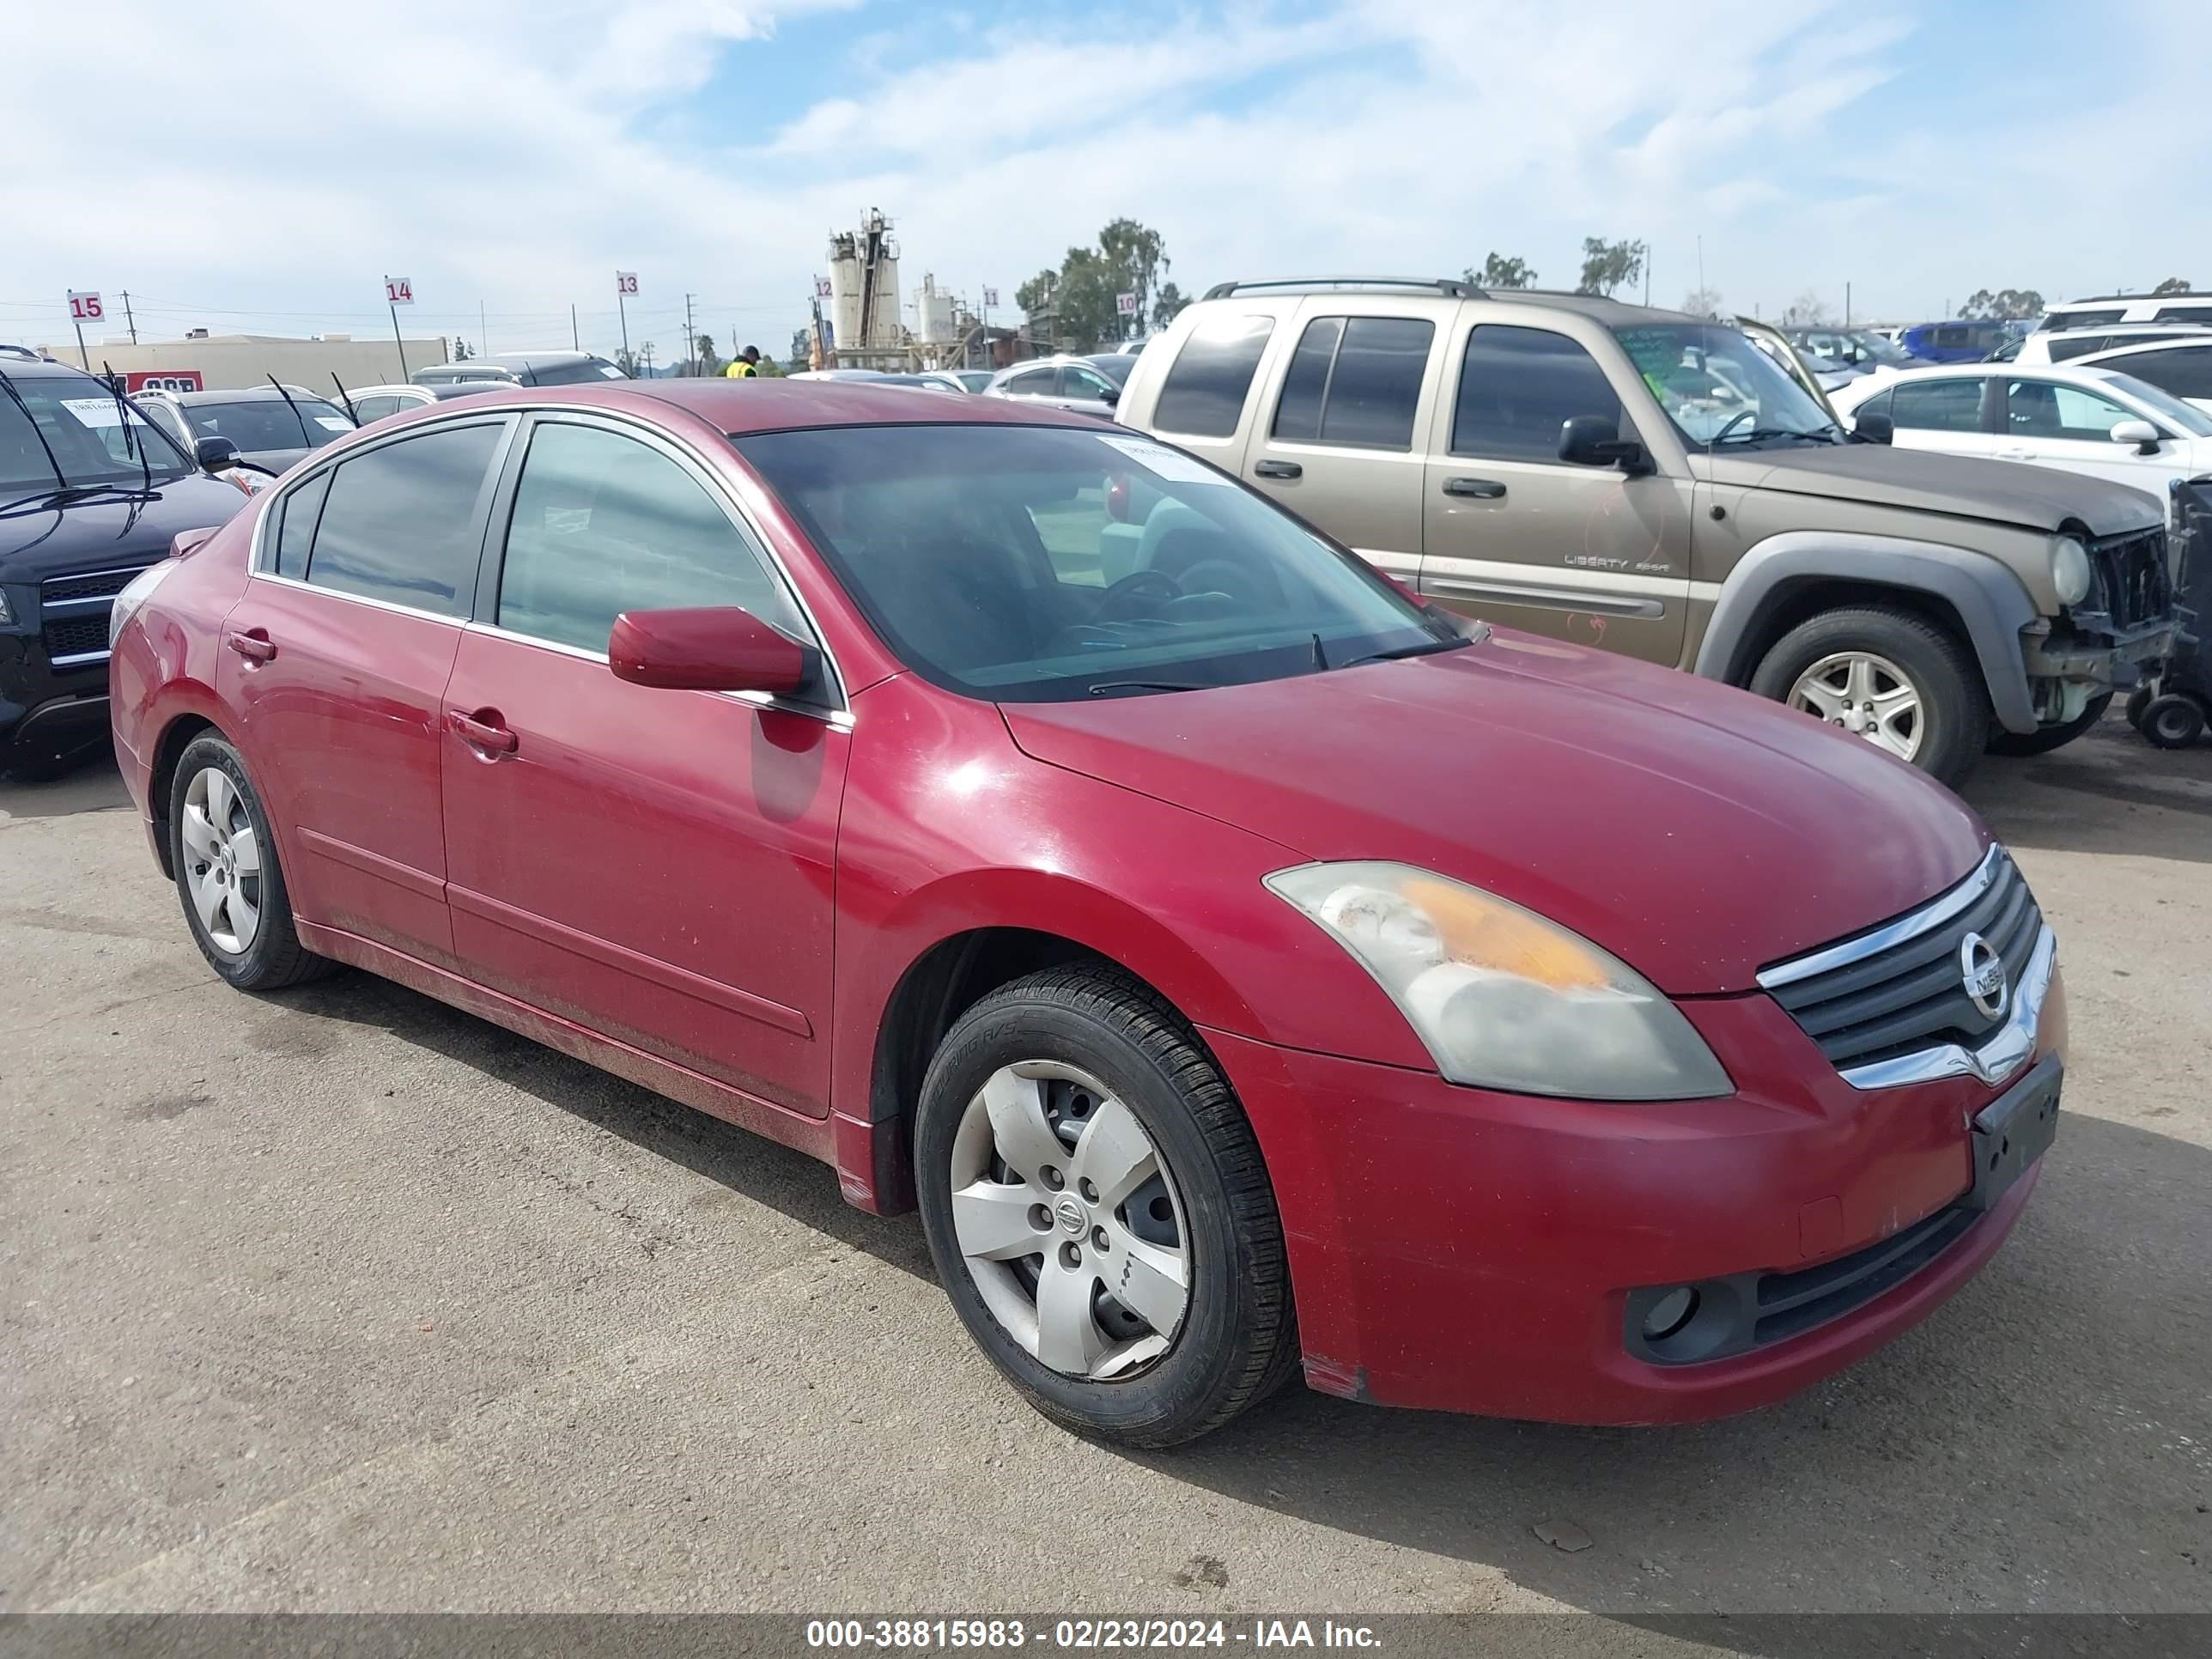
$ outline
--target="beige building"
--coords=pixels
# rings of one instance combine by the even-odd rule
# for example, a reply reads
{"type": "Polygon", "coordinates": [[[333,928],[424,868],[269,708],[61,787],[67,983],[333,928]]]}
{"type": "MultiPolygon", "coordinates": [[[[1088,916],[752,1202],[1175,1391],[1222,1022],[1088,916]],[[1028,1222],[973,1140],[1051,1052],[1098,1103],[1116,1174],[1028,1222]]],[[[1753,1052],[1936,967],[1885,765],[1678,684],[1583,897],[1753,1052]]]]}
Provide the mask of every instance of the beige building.
{"type": "MultiPolygon", "coordinates": [[[[88,338],[86,347],[94,373],[104,363],[136,389],[147,383],[142,377],[197,375],[201,387],[211,390],[265,385],[268,376],[329,396],[334,373],[347,387],[402,381],[400,345],[392,338],[332,334],[307,338],[244,334],[216,336],[197,331],[182,340],[131,343],[127,337],[88,338]]],[[[448,361],[449,341],[434,337],[404,341],[406,373],[448,361]]],[[[59,362],[82,366],[73,336],[66,341],[38,348],[59,362]]]]}

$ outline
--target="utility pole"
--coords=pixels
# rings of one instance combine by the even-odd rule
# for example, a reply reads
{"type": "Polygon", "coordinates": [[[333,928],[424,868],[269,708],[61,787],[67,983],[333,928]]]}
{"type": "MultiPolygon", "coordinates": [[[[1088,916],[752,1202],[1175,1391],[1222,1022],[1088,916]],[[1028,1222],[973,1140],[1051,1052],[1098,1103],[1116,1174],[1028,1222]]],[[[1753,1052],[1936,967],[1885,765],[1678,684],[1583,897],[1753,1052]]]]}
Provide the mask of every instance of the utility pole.
{"type": "Polygon", "coordinates": [[[135,325],[135,320],[132,316],[130,296],[127,290],[122,290],[122,296],[125,304],[126,314],[126,322],[131,342],[135,346],[137,343],[135,325]]]}
{"type": "Polygon", "coordinates": [[[577,309],[575,304],[572,301],[571,309],[572,328],[572,347],[580,351],[580,335],[577,320],[577,309]]]}
{"type": "Polygon", "coordinates": [[[648,379],[652,367],[653,351],[652,343],[645,342],[641,349],[641,359],[642,366],[647,372],[648,379]]]}
{"type": "Polygon", "coordinates": [[[696,376],[697,372],[696,340],[693,319],[693,304],[696,296],[687,292],[685,295],[686,316],[686,346],[685,359],[690,374],[696,376]]]}
{"type": "Polygon", "coordinates": [[[486,355],[489,349],[488,335],[488,325],[483,301],[479,299],[480,333],[477,349],[479,356],[486,355]]]}
{"type": "Polygon", "coordinates": [[[1851,283],[1848,279],[1845,285],[1845,313],[1844,322],[1844,325],[1847,331],[1851,325],[1852,310],[1851,283]]]}

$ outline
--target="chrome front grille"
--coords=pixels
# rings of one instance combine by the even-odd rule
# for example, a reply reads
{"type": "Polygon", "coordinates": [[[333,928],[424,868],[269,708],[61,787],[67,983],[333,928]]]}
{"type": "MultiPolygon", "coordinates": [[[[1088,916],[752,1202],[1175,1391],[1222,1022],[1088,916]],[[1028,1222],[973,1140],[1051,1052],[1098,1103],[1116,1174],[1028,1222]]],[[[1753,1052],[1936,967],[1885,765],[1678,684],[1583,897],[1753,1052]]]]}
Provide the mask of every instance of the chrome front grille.
{"type": "Polygon", "coordinates": [[[1758,980],[1853,1085],[1869,1089],[1971,1072],[1995,1083],[2028,1057],[2056,948],[2023,876],[2003,849],[1993,847],[1972,875],[1920,909],[1857,936],[1762,970],[1758,980]],[[2004,967],[2005,994],[1993,1014],[1978,1006],[1967,987],[1966,957],[1972,936],[1978,936],[2004,967]]]}
{"type": "Polygon", "coordinates": [[[40,585],[42,639],[49,661],[57,667],[82,667],[106,661],[108,653],[107,629],[113,598],[147,567],[144,563],[127,568],[97,571],[49,579],[40,585]]]}

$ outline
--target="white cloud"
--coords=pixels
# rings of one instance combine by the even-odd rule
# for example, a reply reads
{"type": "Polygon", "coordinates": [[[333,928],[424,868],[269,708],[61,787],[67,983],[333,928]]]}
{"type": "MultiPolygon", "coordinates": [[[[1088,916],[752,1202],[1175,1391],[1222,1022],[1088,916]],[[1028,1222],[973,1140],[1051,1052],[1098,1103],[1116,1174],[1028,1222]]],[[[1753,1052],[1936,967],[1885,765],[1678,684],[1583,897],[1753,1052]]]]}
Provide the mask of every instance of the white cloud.
{"type": "Polygon", "coordinates": [[[1856,282],[1857,309],[1914,314],[1980,285],[2033,284],[2053,295],[2186,273],[2212,281],[2212,230],[2179,192],[2212,167],[2212,134],[2191,118],[2212,68],[2193,0],[2131,15],[2124,75],[2087,74],[2097,41],[2075,42],[2041,83],[1992,90],[1945,76],[1916,106],[1895,82],[1926,63],[1903,10],[1692,0],[1622,21],[1577,8],[1491,0],[1353,0],[1291,9],[1248,0],[1103,40],[1095,26],[1010,25],[881,5],[853,19],[842,85],[775,131],[716,131],[701,88],[769,83],[783,72],[777,21],[850,0],[649,0],[629,5],[389,0],[374,11],[234,0],[219,24],[156,0],[110,0],[96,39],[65,8],[11,7],[9,100],[0,105],[0,153],[9,156],[0,337],[52,337],[67,286],[154,295],[144,324],[376,328],[377,278],[405,270],[422,298],[413,321],[473,336],[476,302],[490,307],[494,346],[563,340],[571,301],[598,344],[611,344],[613,268],[643,273],[631,335],[675,343],[686,288],[708,305],[701,325],[779,345],[799,318],[826,231],[876,204],[896,217],[911,288],[928,268],[955,287],[1014,286],[1121,213],[1161,229],[1186,289],[1224,276],[1336,270],[1455,272],[1493,248],[1531,258],[1548,283],[1572,283],[1583,234],[1645,237],[1655,247],[1654,299],[1670,303],[1696,284],[1696,239],[1704,237],[1706,281],[1741,307],[1856,282]]]}

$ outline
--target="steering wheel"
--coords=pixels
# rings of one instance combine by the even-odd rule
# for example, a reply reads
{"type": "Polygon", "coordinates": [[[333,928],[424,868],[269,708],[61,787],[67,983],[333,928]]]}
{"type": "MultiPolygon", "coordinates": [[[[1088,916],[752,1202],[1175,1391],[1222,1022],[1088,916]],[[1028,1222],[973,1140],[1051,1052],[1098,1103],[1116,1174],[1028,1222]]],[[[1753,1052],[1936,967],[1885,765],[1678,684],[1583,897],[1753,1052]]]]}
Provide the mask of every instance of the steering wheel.
{"type": "Polygon", "coordinates": [[[1718,443],[1725,441],[1729,434],[1742,422],[1754,419],[1757,413],[1756,409],[1746,409],[1731,416],[1707,442],[1718,443]]]}
{"type": "Polygon", "coordinates": [[[1182,598],[1185,590],[1174,578],[1158,569],[1145,568],[1118,580],[1105,589],[1092,615],[1092,620],[1101,622],[1128,619],[1142,614],[1137,601],[1153,594],[1164,602],[1182,598]]]}

